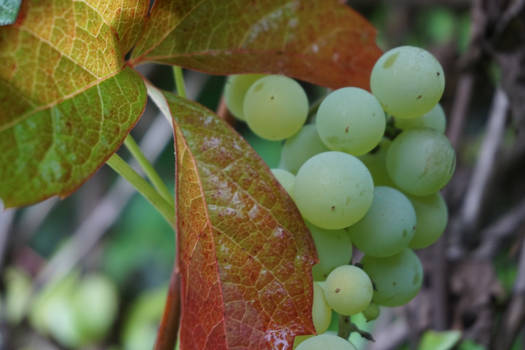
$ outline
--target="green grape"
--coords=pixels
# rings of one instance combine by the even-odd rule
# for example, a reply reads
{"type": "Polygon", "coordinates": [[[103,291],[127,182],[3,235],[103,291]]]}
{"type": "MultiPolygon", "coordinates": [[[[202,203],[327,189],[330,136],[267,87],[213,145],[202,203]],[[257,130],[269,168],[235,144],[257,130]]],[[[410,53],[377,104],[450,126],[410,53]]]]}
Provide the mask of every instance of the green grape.
{"type": "Polygon", "coordinates": [[[385,115],[379,102],[373,95],[363,89],[352,87],[348,87],[334,91],[325,98],[319,107],[316,120],[316,125],[319,135],[324,143],[329,149],[337,151],[343,151],[355,155],[362,155],[373,149],[381,140],[385,130],[385,115]]]}
{"type": "Polygon", "coordinates": [[[384,138],[377,147],[368,153],[359,157],[359,158],[365,165],[368,169],[373,179],[375,186],[384,186],[395,187],[393,182],[388,175],[386,168],[386,156],[389,148],[391,144],[391,140],[384,138]]]}
{"type": "Polygon", "coordinates": [[[455,152],[447,138],[442,134],[433,130],[410,130],[402,133],[393,141],[388,151],[386,159],[386,165],[389,176],[394,182],[398,188],[412,195],[421,196],[432,194],[437,192],[446,185],[451,178],[455,169],[455,152]]]}
{"type": "Polygon", "coordinates": [[[308,112],[308,99],[302,87],[294,80],[285,76],[275,75],[270,75],[258,80],[250,87],[246,93],[243,105],[243,110],[246,122],[252,131],[259,136],[266,139],[275,141],[284,139],[290,137],[299,131],[306,120],[308,112]]]}
{"type": "Polygon", "coordinates": [[[297,174],[294,192],[294,197],[297,206],[305,218],[316,226],[327,229],[340,229],[351,225],[361,219],[367,212],[372,202],[373,196],[373,181],[369,172],[359,159],[351,155],[340,152],[325,152],[314,156],[304,163],[297,174]]]}
{"type": "Polygon", "coordinates": [[[314,336],[300,343],[296,350],[356,350],[352,344],[346,340],[336,335],[325,334],[314,336]]]}
{"type": "Polygon", "coordinates": [[[280,164],[280,167],[289,171],[295,175],[299,169],[308,159],[317,154],[328,151],[328,150],[320,138],[315,125],[311,124],[304,126],[297,134],[286,140],[282,149],[280,164]]]}
{"type": "Polygon", "coordinates": [[[232,75],[228,77],[225,85],[224,94],[225,101],[226,105],[230,111],[234,116],[240,120],[245,120],[243,112],[243,104],[245,95],[250,86],[256,81],[266,75],[260,74],[241,74],[239,75],[232,75]]]}
{"type": "Polygon", "coordinates": [[[312,310],[312,317],[317,335],[326,331],[330,325],[331,321],[332,311],[327,303],[325,298],[323,289],[316,283],[314,283],[313,303],[312,310]]]}
{"type": "Polygon", "coordinates": [[[316,336],[314,335],[299,335],[301,336],[297,336],[294,338],[294,342],[293,349],[295,350],[301,343],[310,338],[316,336]]]}
{"type": "Polygon", "coordinates": [[[0,297],[0,312],[6,319],[9,323],[16,324],[21,321],[24,316],[25,309],[29,300],[30,300],[32,292],[31,287],[32,287],[31,276],[22,269],[15,267],[9,267],[5,269],[4,278],[5,288],[5,308],[2,309],[1,301],[4,299],[0,297]]]}
{"type": "Polygon", "coordinates": [[[364,311],[371,302],[373,294],[373,288],[372,283],[368,275],[361,269],[352,265],[343,265],[333,270],[328,276],[324,286],[325,296],[328,304],[333,310],[342,315],[352,315],[364,311]]]}
{"type": "Polygon", "coordinates": [[[75,319],[83,336],[91,341],[95,341],[105,336],[110,329],[117,314],[118,308],[118,293],[117,288],[113,282],[105,276],[93,274],[83,278],[78,287],[73,300],[73,308],[75,315],[75,319]]]}
{"type": "Polygon", "coordinates": [[[413,251],[407,248],[397,255],[385,258],[377,258],[365,255],[361,262],[365,271],[370,277],[374,284],[375,290],[373,298],[373,302],[379,305],[392,307],[404,305],[415,297],[421,288],[423,277],[423,269],[418,257],[413,251]]]}
{"type": "Polygon", "coordinates": [[[422,197],[409,196],[416,212],[417,222],[416,231],[409,245],[413,249],[419,249],[427,247],[437,241],[444,231],[448,221],[448,211],[446,203],[440,193],[436,193],[428,196],[422,197]]]}
{"type": "Polygon", "coordinates": [[[291,197],[293,197],[293,194],[295,182],[295,176],[289,172],[285,170],[281,169],[271,169],[272,172],[274,176],[291,197]]]}
{"type": "Polygon", "coordinates": [[[399,128],[403,130],[418,129],[432,129],[441,133],[444,133],[446,128],[446,117],[442,107],[439,102],[432,110],[420,117],[415,118],[411,119],[395,119],[395,125],[399,128]]]}
{"type": "Polygon", "coordinates": [[[332,270],[339,266],[350,263],[352,256],[352,246],[349,234],[344,229],[336,230],[326,230],[315,226],[308,222],[305,222],[311,233],[315,243],[319,260],[318,264],[314,265],[312,271],[314,280],[319,281],[324,281],[332,270]]]}
{"type": "Polygon", "coordinates": [[[380,309],[378,305],[374,303],[370,303],[368,307],[363,311],[363,315],[367,321],[368,322],[375,320],[379,317],[380,313],[380,309]]]}
{"type": "Polygon", "coordinates": [[[398,253],[407,248],[414,235],[416,228],[416,213],[409,199],[401,192],[393,188],[380,186],[375,188],[374,193],[374,197],[372,205],[362,220],[346,229],[350,233],[352,241],[358,249],[368,255],[376,257],[387,257],[398,253]]]}
{"type": "Polygon", "coordinates": [[[413,118],[421,116],[431,110],[439,101],[443,93],[445,84],[444,73],[440,64],[431,53],[420,48],[408,46],[402,46],[390,50],[382,55],[376,63],[372,71],[370,84],[372,92],[381,103],[385,111],[397,118],[413,118]]]}

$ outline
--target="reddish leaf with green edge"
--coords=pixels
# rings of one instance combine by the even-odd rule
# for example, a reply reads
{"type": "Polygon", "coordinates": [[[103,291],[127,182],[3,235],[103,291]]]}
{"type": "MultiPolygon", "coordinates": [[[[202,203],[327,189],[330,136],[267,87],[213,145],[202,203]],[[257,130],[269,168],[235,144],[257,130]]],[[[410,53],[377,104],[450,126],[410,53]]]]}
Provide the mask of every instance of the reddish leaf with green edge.
{"type": "Polygon", "coordinates": [[[0,196],[7,206],[18,206],[33,203],[53,195],[67,195],[79,186],[104,163],[118,147],[141,115],[146,103],[146,93],[143,81],[139,74],[124,64],[124,55],[140,32],[149,1],[126,0],[110,1],[88,0],[55,0],[45,1],[29,0],[23,2],[17,21],[12,25],[0,28],[0,131],[0,196]]]}
{"type": "Polygon", "coordinates": [[[176,164],[177,225],[182,307],[180,330],[181,350],[266,349],[292,349],[294,335],[311,334],[315,332],[312,322],[312,265],[317,262],[313,242],[299,213],[293,202],[252,148],[227,124],[213,113],[198,104],[165,92],[164,96],[174,120],[176,164]]]}
{"type": "Polygon", "coordinates": [[[173,64],[214,74],[257,73],[280,73],[317,84],[334,88],[351,85],[368,88],[370,71],[381,52],[375,44],[376,31],[366,20],[339,0],[324,0],[320,1],[304,0],[156,0],[146,26],[145,32],[134,49],[132,62],[136,64],[145,61],[173,64]]]}

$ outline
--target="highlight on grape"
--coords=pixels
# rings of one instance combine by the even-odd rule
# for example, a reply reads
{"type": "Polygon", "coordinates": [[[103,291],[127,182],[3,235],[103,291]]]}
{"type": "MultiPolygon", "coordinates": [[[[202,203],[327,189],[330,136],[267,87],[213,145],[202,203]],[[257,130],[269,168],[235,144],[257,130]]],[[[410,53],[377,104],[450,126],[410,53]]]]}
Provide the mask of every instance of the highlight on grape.
{"type": "Polygon", "coordinates": [[[384,53],[375,64],[370,77],[371,92],[355,87],[345,87],[331,92],[321,102],[313,118],[309,118],[307,95],[296,81],[285,76],[252,74],[229,76],[224,93],[226,105],[236,118],[243,120],[256,135],[268,140],[284,140],[279,169],[272,169],[273,174],[294,201],[312,235],[320,261],[312,270],[314,282],[313,319],[317,335],[297,336],[294,346],[297,350],[332,349],[355,349],[347,340],[325,332],[330,324],[332,311],[349,316],[362,312],[368,322],[378,318],[381,307],[396,307],[407,303],[417,295],[423,282],[423,268],[414,250],[425,248],[436,242],[444,231],[448,220],[447,206],[439,192],[450,181],[455,169],[455,152],[445,134],[446,118],[440,103],[445,84],[444,72],[439,62],[427,50],[409,46],[401,46],[384,53]],[[353,246],[365,255],[360,261],[352,261],[353,246]],[[389,124],[395,132],[387,130],[389,124]]]}

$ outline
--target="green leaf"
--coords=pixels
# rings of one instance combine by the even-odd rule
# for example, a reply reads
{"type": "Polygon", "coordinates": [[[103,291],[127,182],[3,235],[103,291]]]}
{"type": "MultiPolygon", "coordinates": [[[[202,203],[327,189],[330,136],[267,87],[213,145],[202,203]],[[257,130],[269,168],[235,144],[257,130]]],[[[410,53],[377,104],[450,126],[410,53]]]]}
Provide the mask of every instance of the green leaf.
{"type": "Polygon", "coordinates": [[[0,26],[8,25],[14,23],[17,17],[18,12],[21,4],[21,0],[0,0],[0,26]]]}
{"type": "Polygon", "coordinates": [[[418,350],[449,350],[453,348],[457,344],[461,337],[461,331],[446,331],[440,332],[432,331],[428,331],[424,333],[424,334],[420,344],[418,350]]]}
{"type": "Polygon", "coordinates": [[[338,0],[309,1],[287,0],[220,0],[156,0],[147,23],[144,34],[133,51],[132,63],[137,64],[146,60],[177,65],[214,74],[255,73],[280,73],[317,84],[334,88],[351,85],[367,88],[369,84],[369,76],[374,63],[381,53],[375,42],[376,30],[361,16],[338,0]]]}
{"type": "Polygon", "coordinates": [[[139,74],[125,65],[124,55],[140,32],[148,1],[122,0],[112,2],[60,0],[47,1],[27,0],[23,4],[16,24],[0,28],[0,128],[0,197],[8,207],[30,204],[54,195],[66,196],[77,188],[104,163],[119,146],[141,115],[146,103],[146,93],[143,81],[139,74]]]}

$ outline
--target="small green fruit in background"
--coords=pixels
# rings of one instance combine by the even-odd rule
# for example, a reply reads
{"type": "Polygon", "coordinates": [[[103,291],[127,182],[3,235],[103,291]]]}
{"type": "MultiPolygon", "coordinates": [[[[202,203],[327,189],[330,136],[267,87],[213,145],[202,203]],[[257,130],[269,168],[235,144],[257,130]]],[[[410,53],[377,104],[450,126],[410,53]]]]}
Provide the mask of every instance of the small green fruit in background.
{"type": "Polygon", "coordinates": [[[85,276],[78,286],[73,298],[73,309],[75,320],[79,330],[86,342],[91,342],[100,340],[106,335],[114,321],[118,310],[118,293],[116,285],[108,278],[100,274],[93,274],[85,276]]]}

